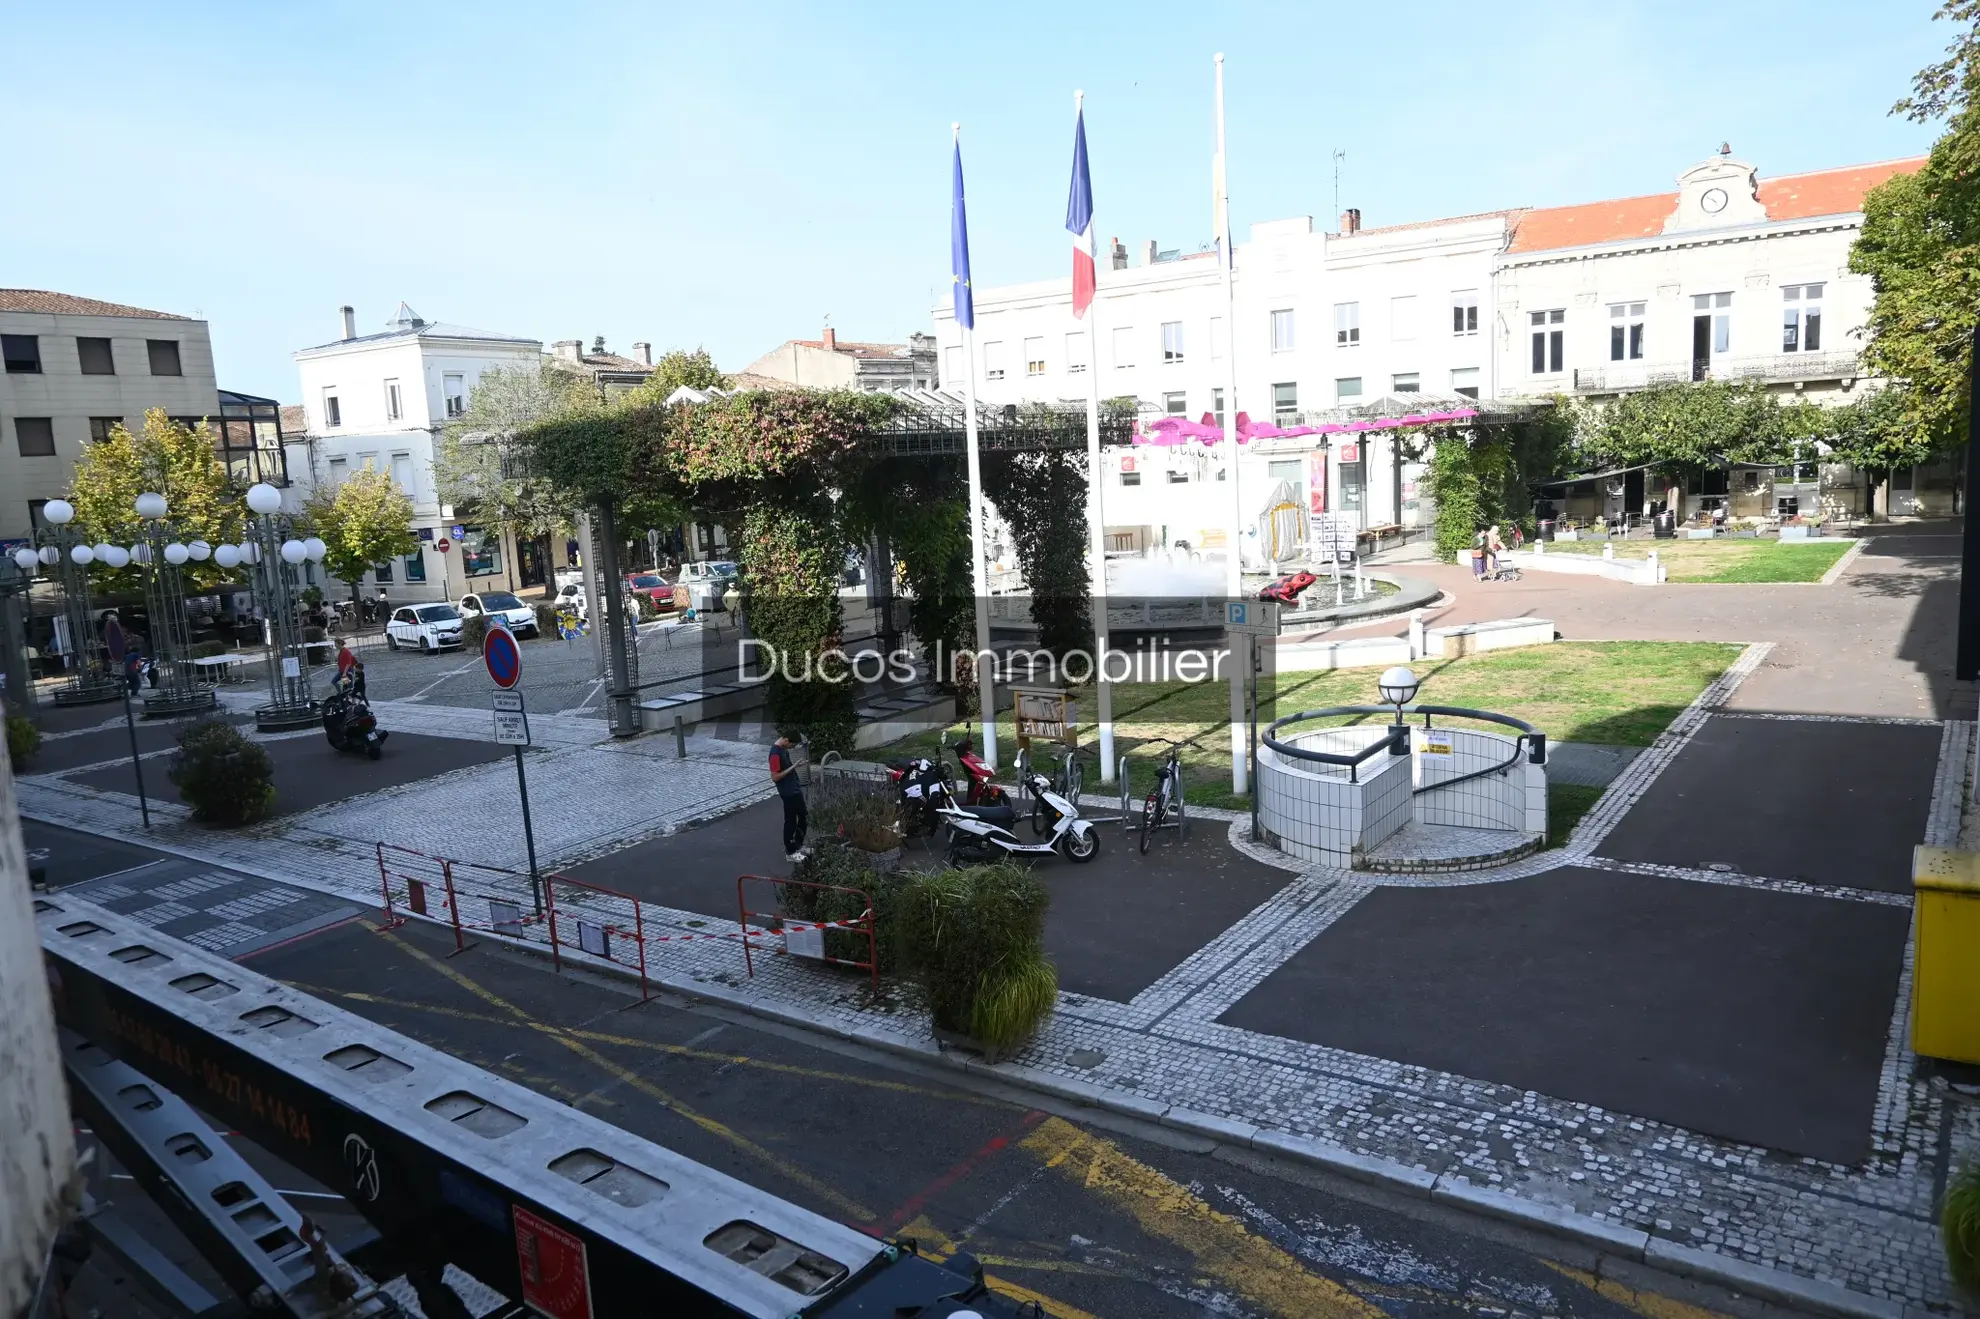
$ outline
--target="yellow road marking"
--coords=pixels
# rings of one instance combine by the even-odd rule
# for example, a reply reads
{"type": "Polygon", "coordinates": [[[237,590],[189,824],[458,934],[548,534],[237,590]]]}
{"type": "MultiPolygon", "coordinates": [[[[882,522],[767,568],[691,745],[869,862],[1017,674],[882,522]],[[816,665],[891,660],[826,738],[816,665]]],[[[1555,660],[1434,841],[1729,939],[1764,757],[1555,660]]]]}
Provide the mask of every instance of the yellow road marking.
{"type": "MultiPolygon", "coordinates": [[[[1004,1101],[957,1091],[929,1087],[753,1058],[747,1055],[699,1049],[608,1032],[569,1027],[563,1033],[586,1042],[640,1049],[688,1058],[741,1065],[768,1072],[854,1084],[868,1088],[1002,1108],[1009,1107],[1004,1101]]],[[[515,1023],[511,1019],[439,1005],[291,981],[298,988],[317,996],[409,1008],[462,1020],[507,1027],[515,1023]]]]}
{"type": "MultiPolygon", "coordinates": [[[[1036,1301],[1055,1319],[1099,1319],[1095,1315],[987,1271],[988,1259],[979,1260],[987,1266],[983,1281],[994,1290],[1020,1302],[1036,1301]]],[[[945,1260],[959,1249],[958,1245],[924,1216],[918,1216],[900,1230],[899,1236],[914,1239],[918,1248],[931,1257],[945,1260]]],[[[998,1263],[1020,1267],[1039,1267],[1015,1260],[1007,1261],[999,1259],[998,1263]]]]}
{"type": "Polygon", "coordinates": [[[1021,1143],[1047,1164],[1125,1212],[1147,1233],[1188,1250],[1199,1270],[1222,1281],[1253,1303],[1286,1319],[1383,1319],[1384,1312],[1350,1290],[1312,1272],[1300,1260],[1250,1230],[1239,1218],[1216,1210],[1159,1171],[1131,1158],[1110,1142],[1056,1117],[1047,1119],[1021,1143]]]}
{"type": "Polygon", "coordinates": [[[739,1148],[858,1221],[871,1221],[876,1213],[853,1200],[835,1188],[767,1150],[725,1124],[697,1112],[629,1068],[624,1067],[559,1028],[537,1021],[532,1015],[389,931],[380,931],[413,956],[485,1002],[523,1024],[554,1039],[581,1058],[654,1099],[697,1126],[739,1148]]]}
{"type": "Polygon", "coordinates": [[[1540,1260],[1543,1264],[1607,1300],[1614,1302],[1650,1319],[1726,1319],[1720,1313],[1655,1293],[1636,1290],[1618,1281],[1605,1278],[1549,1260],[1540,1260]]]}

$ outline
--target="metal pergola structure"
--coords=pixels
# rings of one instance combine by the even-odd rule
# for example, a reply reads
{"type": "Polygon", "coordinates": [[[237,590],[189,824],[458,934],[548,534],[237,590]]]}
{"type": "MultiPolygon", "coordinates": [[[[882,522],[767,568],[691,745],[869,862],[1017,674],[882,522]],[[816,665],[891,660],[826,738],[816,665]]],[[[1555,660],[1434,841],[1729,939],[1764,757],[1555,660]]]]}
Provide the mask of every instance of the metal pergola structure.
{"type": "MultiPolygon", "coordinates": [[[[1086,402],[1034,403],[995,405],[977,401],[978,442],[982,452],[1085,451],[1087,441],[1086,402]]],[[[902,405],[893,417],[870,430],[871,442],[893,456],[960,455],[965,451],[966,404],[961,397],[941,391],[921,390],[890,394],[902,405]]],[[[1103,447],[1130,445],[1138,409],[1124,402],[1110,401],[1101,404],[1099,420],[1100,442],[1103,447]]]]}

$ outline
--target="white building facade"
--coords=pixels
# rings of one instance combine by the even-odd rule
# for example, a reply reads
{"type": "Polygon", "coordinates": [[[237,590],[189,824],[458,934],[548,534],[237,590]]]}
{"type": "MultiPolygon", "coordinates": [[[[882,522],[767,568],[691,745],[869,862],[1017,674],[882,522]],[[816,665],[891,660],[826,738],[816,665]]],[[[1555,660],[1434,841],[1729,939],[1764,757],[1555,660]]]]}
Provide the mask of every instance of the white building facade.
{"type": "MultiPolygon", "coordinates": [[[[1684,172],[1677,192],[1562,208],[1511,210],[1382,228],[1363,228],[1358,210],[1344,213],[1337,233],[1315,232],[1310,217],[1257,224],[1235,253],[1233,289],[1238,410],[1261,422],[1425,411],[1465,401],[1608,395],[1674,378],[1749,378],[1833,402],[1852,397],[1869,283],[1846,270],[1865,190],[1919,163],[1915,159],[1762,181],[1752,166],[1720,156],[1684,172]]],[[[1101,397],[1137,399],[1142,416],[1222,417],[1232,338],[1215,255],[1163,253],[1150,243],[1135,266],[1115,242],[1085,324],[1070,315],[1070,278],[975,290],[976,393],[987,404],[1085,399],[1089,332],[1096,334],[1101,397]]],[[[1420,491],[1420,440],[1376,431],[1323,444],[1318,437],[1254,443],[1240,461],[1243,521],[1256,522],[1285,481],[1297,503],[1344,515],[1361,527],[1425,525],[1434,512],[1420,491]]],[[[1109,453],[1104,474],[1107,530],[1113,547],[1220,544],[1231,506],[1219,458],[1197,445],[1109,453]]],[[[953,392],[963,366],[960,330],[946,301],[933,310],[944,383],[953,392]]],[[[1819,494],[1831,506],[1863,499],[1841,468],[1819,494]]]]}
{"type": "Polygon", "coordinates": [[[387,473],[412,502],[420,549],[401,560],[375,566],[360,585],[368,595],[383,587],[394,600],[454,599],[469,591],[520,588],[517,547],[496,529],[455,522],[455,508],[441,500],[432,469],[439,435],[450,420],[464,414],[470,394],[483,373],[500,368],[536,371],[542,362],[541,341],[423,320],[402,302],[383,332],[358,336],[352,308],[340,308],[341,338],[296,352],[309,440],[311,489],[333,489],[353,473],[367,468],[387,473]]]}

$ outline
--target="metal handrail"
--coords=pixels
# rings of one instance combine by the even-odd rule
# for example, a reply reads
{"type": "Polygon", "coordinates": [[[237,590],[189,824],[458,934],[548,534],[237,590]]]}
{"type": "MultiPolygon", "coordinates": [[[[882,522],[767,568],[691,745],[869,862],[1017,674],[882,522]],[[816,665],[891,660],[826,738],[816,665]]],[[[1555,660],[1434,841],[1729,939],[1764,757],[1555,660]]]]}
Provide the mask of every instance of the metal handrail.
{"type": "Polygon", "coordinates": [[[1407,728],[1401,721],[1405,715],[1421,713],[1427,729],[1432,715],[1463,717],[1501,724],[1521,730],[1515,740],[1515,756],[1504,764],[1451,779],[1418,790],[1449,786],[1493,772],[1503,772],[1517,762],[1522,748],[1529,748],[1535,763],[1545,764],[1545,733],[1525,721],[1509,715],[1463,707],[1423,704],[1400,705],[1365,705],[1330,707],[1297,713],[1273,721],[1261,734],[1262,743],[1277,753],[1297,760],[1349,767],[1351,782],[1358,782],[1358,766],[1383,751],[1402,755],[1407,749],[1407,728]],[[1390,726],[1387,735],[1355,754],[1319,752],[1282,743],[1273,734],[1281,727],[1313,719],[1349,714],[1394,714],[1398,721],[1390,726]]]}

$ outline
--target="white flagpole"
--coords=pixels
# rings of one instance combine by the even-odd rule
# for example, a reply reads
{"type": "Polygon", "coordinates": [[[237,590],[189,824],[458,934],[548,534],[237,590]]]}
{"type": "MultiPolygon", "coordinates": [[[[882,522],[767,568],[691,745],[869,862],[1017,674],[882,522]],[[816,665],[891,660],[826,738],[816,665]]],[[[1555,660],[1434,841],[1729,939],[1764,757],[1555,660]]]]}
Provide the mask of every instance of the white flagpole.
{"type": "MultiPolygon", "coordinates": [[[[977,412],[974,385],[973,328],[962,325],[962,347],[964,359],[963,384],[973,583],[976,600],[976,653],[975,674],[978,690],[981,732],[981,754],[986,765],[993,771],[998,768],[994,687],[995,662],[991,652],[989,596],[977,412]]],[[[953,141],[959,145],[960,124],[952,124],[953,141]]]]}
{"type": "MultiPolygon", "coordinates": [[[[1109,645],[1108,592],[1106,577],[1103,474],[1099,434],[1099,397],[1097,340],[1099,299],[1097,289],[1098,257],[1095,253],[1095,296],[1087,312],[1087,448],[1089,480],[1087,516],[1090,530],[1091,597],[1097,658],[1096,691],[1101,783],[1110,785],[1115,779],[1115,745],[1111,682],[1107,670],[1109,645]]],[[[1083,106],[1083,91],[1075,91],[1076,123],[1083,106]]]]}
{"type": "MultiPolygon", "coordinates": [[[[1237,372],[1234,353],[1240,337],[1236,323],[1234,297],[1234,237],[1231,229],[1227,174],[1223,70],[1224,55],[1215,55],[1215,128],[1216,148],[1213,184],[1226,324],[1226,367],[1225,414],[1222,439],[1231,504],[1227,535],[1227,594],[1232,601],[1243,598],[1241,554],[1243,516],[1239,472],[1237,372]]],[[[1241,795],[1248,791],[1249,774],[1244,692],[1251,655],[1251,638],[1227,636],[1230,695],[1230,742],[1232,762],[1232,793],[1241,795]]]]}

